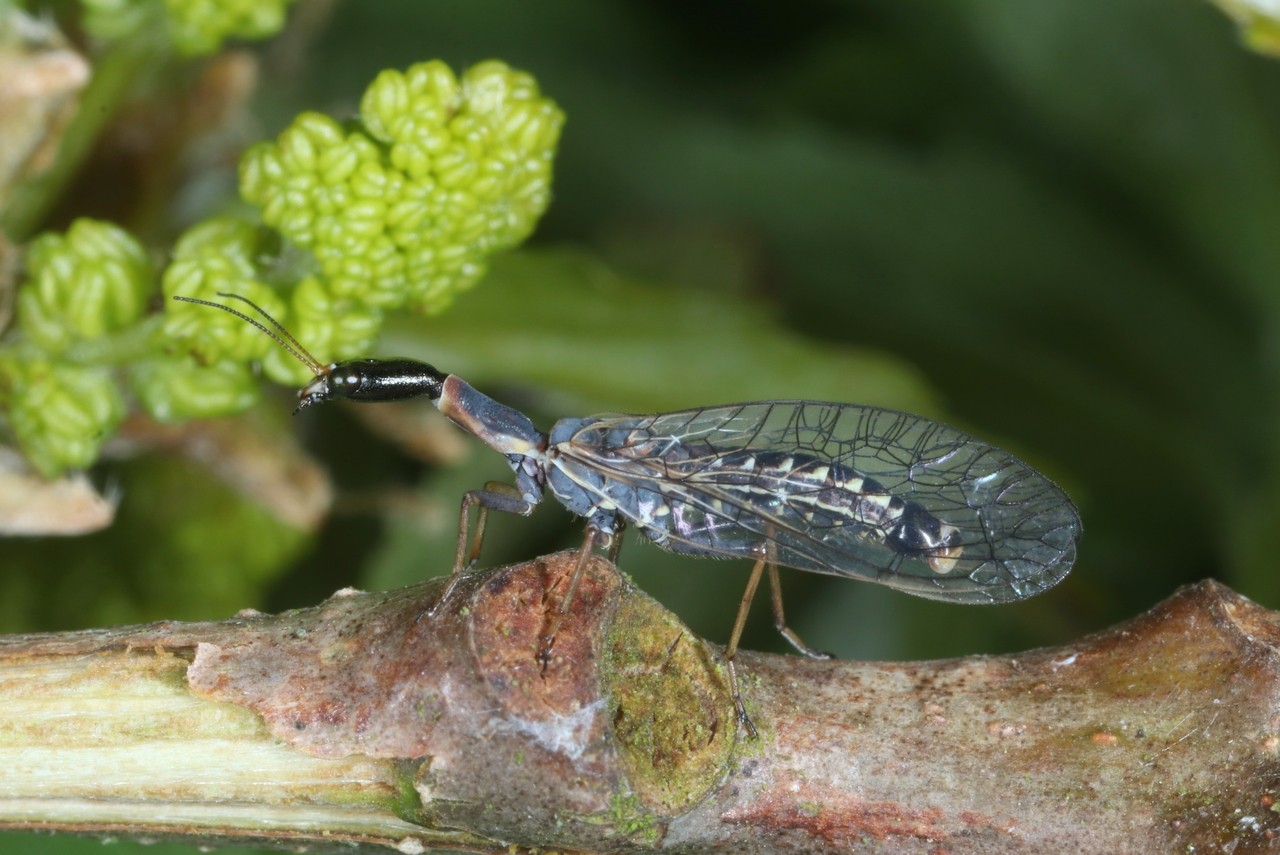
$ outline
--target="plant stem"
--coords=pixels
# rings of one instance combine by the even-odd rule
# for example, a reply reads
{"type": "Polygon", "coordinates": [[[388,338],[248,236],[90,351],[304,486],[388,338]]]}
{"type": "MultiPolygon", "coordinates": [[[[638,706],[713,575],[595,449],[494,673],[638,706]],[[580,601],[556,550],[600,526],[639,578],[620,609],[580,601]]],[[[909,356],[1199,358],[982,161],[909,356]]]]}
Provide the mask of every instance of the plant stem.
{"type": "Polygon", "coordinates": [[[145,30],[135,36],[117,40],[96,60],[89,83],[82,93],[76,114],[65,130],[53,163],[47,170],[22,182],[17,188],[0,216],[0,230],[16,243],[25,242],[38,230],[93,148],[104,128],[114,117],[121,102],[131,92],[138,77],[165,60],[166,54],[161,39],[145,30]]]}
{"type": "Polygon", "coordinates": [[[411,853],[433,848],[503,854],[515,847],[622,853],[916,853],[940,848],[952,853],[1165,853],[1177,851],[1263,851],[1280,831],[1277,802],[1280,617],[1212,582],[1185,589],[1137,620],[1066,647],[1018,655],[913,663],[822,662],[744,652],[738,661],[745,700],[761,735],[749,740],[735,722],[719,654],[600,560],[588,571],[560,628],[548,667],[537,665],[539,639],[576,563],[573,551],[526,564],[466,574],[442,601],[442,580],[384,594],[341,593],[319,606],[274,617],[248,612],[228,621],[0,639],[0,828],[179,837],[198,845],[259,841],[280,847],[374,843],[411,853]]]}

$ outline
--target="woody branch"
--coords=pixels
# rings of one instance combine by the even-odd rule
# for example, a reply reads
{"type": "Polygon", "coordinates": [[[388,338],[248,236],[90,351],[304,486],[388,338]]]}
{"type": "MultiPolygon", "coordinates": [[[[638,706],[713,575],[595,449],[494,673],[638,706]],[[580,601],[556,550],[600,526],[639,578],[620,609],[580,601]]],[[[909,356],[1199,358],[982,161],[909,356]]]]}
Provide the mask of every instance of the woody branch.
{"type": "Polygon", "coordinates": [[[1280,714],[1277,680],[1278,617],[1213,582],[1182,590],[1142,618],[1065,647],[1010,656],[909,663],[821,662],[743,652],[738,660],[746,703],[761,735],[750,741],[736,723],[719,654],[600,560],[592,566],[557,634],[553,658],[544,671],[536,661],[539,637],[575,563],[571,552],[469,575],[441,603],[438,581],[386,594],[341,593],[315,608],[271,616],[248,612],[218,623],[156,625],[0,640],[0,828],[180,838],[200,845],[349,846],[498,853],[518,847],[617,852],[921,852],[1187,852],[1235,841],[1238,853],[1271,846],[1280,824],[1273,806],[1280,773],[1280,714]]]}

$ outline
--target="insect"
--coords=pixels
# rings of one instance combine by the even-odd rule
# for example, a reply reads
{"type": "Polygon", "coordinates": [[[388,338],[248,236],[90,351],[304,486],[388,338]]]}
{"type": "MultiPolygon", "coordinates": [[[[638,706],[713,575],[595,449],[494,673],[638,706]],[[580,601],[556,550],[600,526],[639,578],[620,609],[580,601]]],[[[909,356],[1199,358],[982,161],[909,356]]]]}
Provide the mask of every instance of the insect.
{"type": "Polygon", "coordinates": [[[316,378],[299,392],[298,410],[332,399],[374,403],[425,396],[448,418],[506,457],[515,473],[515,485],[490,484],[463,497],[453,579],[478,558],[488,509],[529,515],[548,491],[569,510],[587,520],[586,534],[568,590],[542,639],[539,661],[546,668],[559,624],[594,549],[607,548],[615,559],[624,527],[631,526],[657,545],[678,553],[756,559],[724,655],[736,716],[752,738],[757,734],[740,697],[734,659],[750,605],[763,574],[768,572],[775,627],[800,653],[822,659],[785,624],[777,566],[870,580],[926,598],[965,603],[1009,603],[1038,594],[1060,581],[1071,569],[1082,525],[1074,505],[1060,488],[1017,458],[966,433],[924,418],[877,407],[810,401],[769,401],[700,408],[656,415],[601,415],[560,420],[542,434],[527,416],[480,393],[460,378],[411,359],[366,359],[322,365],[280,324],[240,294],[218,293],[245,303],[271,323],[275,330],[224,304],[187,297],[173,298],[229,311],[268,334],[314,372],[316,378]],[[474,540],[466,547],[472,508],[479,509],[474,540]]]}

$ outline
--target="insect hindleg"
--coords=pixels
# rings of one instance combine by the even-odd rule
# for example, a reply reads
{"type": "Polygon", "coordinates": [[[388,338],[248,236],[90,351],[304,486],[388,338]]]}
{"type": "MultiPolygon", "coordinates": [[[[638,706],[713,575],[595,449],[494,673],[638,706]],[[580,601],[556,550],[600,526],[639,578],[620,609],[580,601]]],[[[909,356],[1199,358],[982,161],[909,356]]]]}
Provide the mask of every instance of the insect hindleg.
{"type": "Polygon", "coordinates": [[[817,659],[829,659],[832,655],[810,648],[786,623],[783,607],[775,544],[772,540],[767,540],[757,548],[757,559],[742,597],[725,653],[731,695],[739,722],[745,727],[753,740],[758,734],[746,711],[740,694],[735,661],[737,650],[750,608],[763,573],[768,571],[775,628],[800,654],[817,659]]]}
{"type": "Polygon", "coordinates": [[[777,560],[767,560],[767,569],[769,576],[774,623],[776,629],[793,647],[799,653],[807,657],[817,659],[832,659],[832,654],[817,650],[808,646],[786,623],[783,607],[777,560]]]}
{"type": "Polygon", "coordinates": [[[758,556],[741,599],[739,607],[724,655],[730,691],[738,721],[747,730],[749,738],[754,740],[759,735],[747,712],[740,695],[735,659],[738,646],[752,602],[765,567],[770,564],[772,551],[768,542],[758,547],[758,556]]]}

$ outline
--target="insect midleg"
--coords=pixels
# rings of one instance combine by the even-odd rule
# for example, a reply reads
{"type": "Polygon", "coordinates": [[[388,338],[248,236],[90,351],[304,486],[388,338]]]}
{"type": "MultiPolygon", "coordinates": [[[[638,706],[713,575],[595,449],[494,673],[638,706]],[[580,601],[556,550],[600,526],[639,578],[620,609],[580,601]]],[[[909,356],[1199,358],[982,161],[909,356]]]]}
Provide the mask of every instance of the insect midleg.
{"type": "Polygon", "coordinates": [[[786,623],[783,606],[778,567],[776,560],[772,560],[767,563],[775,628],[793,647],[799,653],[807,657],[815,659],[832,659],[832,654],[814,649],[807,645],[786,623]]]}
{"type": "MultiPolygon", "coordinates": [[[[576,563],[565,595],[550,617],[547,630],[542,637],[537,654],[537,661],[544,672],[550,661],[556,635],[566,613],[571,605],[583,573],[592,555],[592,551],[605,534],[594,525],[588,523],[584,540],[578,554],[576,563]]],[[[610,554],[614,552],[613,547],[622,534],[619,530],[614,532],[614,542],[610,544],[610,554]]]]}
{"type": "Polygon", "coordinates": [[[766,565],[771,563],[772,541],[767,541],[757,548],[758,556],[741,599],[734,625],[724,653],[730,691],[739,723],[747,729],[749,738],[754,740],[759,735],[747,713],[740,694],[735,661],[738,646],[745,624],[749,609],[766,565]]]}
{"type": "Polygon", "coordinates": [[[627,524],[624,518],[619,517],[616,522],[613,538],[608,551],[607,557],[609,562],[616,565],[622,545],[624,532],[627,524]]]}

